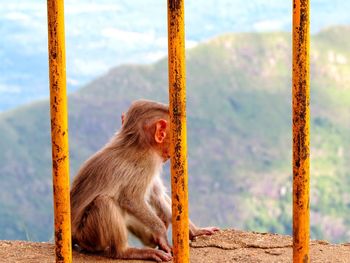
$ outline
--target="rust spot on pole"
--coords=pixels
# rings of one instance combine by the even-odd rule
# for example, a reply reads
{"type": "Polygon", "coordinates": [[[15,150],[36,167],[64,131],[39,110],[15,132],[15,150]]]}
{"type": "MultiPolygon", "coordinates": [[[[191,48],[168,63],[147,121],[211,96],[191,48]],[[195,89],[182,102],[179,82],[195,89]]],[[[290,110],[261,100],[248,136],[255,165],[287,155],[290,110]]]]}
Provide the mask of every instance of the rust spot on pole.
{"type": "Polygon", "coordinates": [[[72,262],[71,228],[70,215],[69,177],[68,136],[67,96],[66,95],[66,75],[65,52],[64,19],[64,5],[63,0],[47,0],[48,16],[48,31],[50,82],[50,99],[51,125],[53,182],[54,206],[55,232],[55,242],[56,262],[72,262]]]}
{"type": "Polygon", "coordinates": [[[309,189],[310,173],[309,175],[310,151],[309,147],[310,141],[310,111],[309,107],[310,99],[310,74],[309,70],[310,66],[309,49],[310,44],[309,13],[310,6],[308,0],[294,0],[293,5],[293,102],[293,263],[307,263],[310,261],[309,252],[310,227],[309,210],[309,189]]]}
{"type": "Polygon", "coordinates": [[[170,113],[171,143],[171,171],[172,193],[172,211],[173,239],[174,263],[184,263],[189,262],[189,231],[188,208],[187,150],[186,137],[186,103],[185,80],[185,44],[184,21],[184,0],[168,0],[168,52],[169,74],[169,109],[170,113]]]}

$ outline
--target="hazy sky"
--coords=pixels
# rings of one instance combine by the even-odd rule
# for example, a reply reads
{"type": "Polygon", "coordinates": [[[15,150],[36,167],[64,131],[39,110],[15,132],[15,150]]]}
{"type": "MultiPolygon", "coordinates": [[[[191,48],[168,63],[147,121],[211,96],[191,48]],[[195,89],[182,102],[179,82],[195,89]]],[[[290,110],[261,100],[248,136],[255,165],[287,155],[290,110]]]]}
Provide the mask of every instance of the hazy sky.
{"type": "MultiPolygon", "coordinates": [[[[107,71],[114,66],[126,63],[148,63],[156,60],[166,55],[167,49],[167,40],[166,1],[154,0],[65,0],[66,28],[67,64],[67,79],[69,90],[74,90],[107,71]]],[[[0,0],[0,111],[12,108],[23,103],[48,96],[47,47],[47,33],[46,0],[0,0]]],[[[278,0],[253,0],[249,1],[233,0],[203,0],[199,1],[191,0],[186,0],[186,25],[187,47],[193,47],[200,41],[228,32],[249,31],[290,31],[291,25],[291,9],[292,1],[278,0]]],[[[312,31],[316,32],[325,27],[338,24],[350,24],[350,1],[336,0],[312,0],[311,25],[312,31]]]]}

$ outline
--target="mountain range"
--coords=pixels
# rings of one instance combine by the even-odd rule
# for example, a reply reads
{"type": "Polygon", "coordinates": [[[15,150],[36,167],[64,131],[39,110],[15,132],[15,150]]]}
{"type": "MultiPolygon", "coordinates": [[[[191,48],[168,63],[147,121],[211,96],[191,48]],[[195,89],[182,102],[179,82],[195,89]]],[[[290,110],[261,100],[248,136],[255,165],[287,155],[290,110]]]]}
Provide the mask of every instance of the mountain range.
{"type": "MultiPolygon", "coordinates": [[[[291,234],[292,195],[291,132],[291,34],[278,32],[274,33],[243,33],[227,34],[201,43],[187,51],[187,110],[190,213],[193,221],[200,225],[214,225],[258,231],[264,231],[291,234]]],[[[350,26],[339,26],[324,30],[312,37],[311,48],[311,226],[312,238],[325,239],[335,242],[350,241],[350,103],[350,51],[348,47],[350,40],[350,26]]],[[[0,239],[14,239],[47,240],[52,238],[52,193],[49,100],[42,100],[0,114],[0,239]]],[[[167,59],[162,59],[150,65],[129,64],[116,67],[77,91],[69,95],[69,128],[71,179],[85,159],[105,144],[120,126],[120,116],[135,99],[143,98],[168,102],[167,59]]],[[[164,180],[169,181],[168,166],[164,171],[164,180]]]]}

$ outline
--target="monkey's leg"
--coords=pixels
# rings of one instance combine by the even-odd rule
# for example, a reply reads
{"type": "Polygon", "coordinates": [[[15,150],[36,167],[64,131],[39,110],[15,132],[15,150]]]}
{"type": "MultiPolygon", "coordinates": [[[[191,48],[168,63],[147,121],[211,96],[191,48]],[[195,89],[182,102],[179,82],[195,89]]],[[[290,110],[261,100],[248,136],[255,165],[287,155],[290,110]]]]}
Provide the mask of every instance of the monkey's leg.
{"type": "Polygon", "coordinates": [[[116,251],[123,251],[127,246],[127,232],[123,218],[118,208],[110,197],[106,196],[98,196],[86,207],[81,219],[78,229],[74,235],[73,238],[82,249],[91,252],[103,252],[112,255],[116,254],[116,251]]]}
{"type": "Polygon", "coordinates": [[[154,249],[140,249],[128,247],[127,240],[127,230],[125,221],[119,207],[115,205],[113,199],[107,196],[97,196],[94,200],[86,209],[82,218],[79,232],[74,237],[81,248],[91,252],[102,252],[110,257],[124,259],[152,259],[158,261],[158,262],[171,260],[171,256],[162,251],[154,249]]]}

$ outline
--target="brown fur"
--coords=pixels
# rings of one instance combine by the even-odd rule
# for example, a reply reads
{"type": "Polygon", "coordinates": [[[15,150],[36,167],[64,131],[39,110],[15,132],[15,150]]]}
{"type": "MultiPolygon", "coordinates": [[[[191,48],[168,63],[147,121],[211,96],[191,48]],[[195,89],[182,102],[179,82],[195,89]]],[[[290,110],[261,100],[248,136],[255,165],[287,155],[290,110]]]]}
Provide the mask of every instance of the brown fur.
{"type": "MultiPolygon", "coordinates": [[[[169,158],[168,148],[169,140],[167,121],[169,117],[168,106],[160,103],[144,100],[140,100],[133,103],[126,114],[122,115],[123,126],[108,143],[83,164],[74,180],[71,191],[72,236],[73,242],[83,249],[90,252],[101,252],[110,257],[125,259],[152,259],[158,261],[167,261],[171,259],[171,248],[167,240],[166,232],[171,220],[171,200],[167,195],[160,177],[163,162],[169,158]],[[128,230],[140,239],[148,248],[137,249],[128,247],[127,234],[128,230]],[[153,249],[158,246],[161,250],[153,249]]],[[[216,228],[199,229],[190,221],[190,237],[206,234],[212,234],[216,228]]]]}
{"type": "Polygon", "coordinates": [[[166,239],[166,229],[162,209],[166,209],[167,225],[171,215],[170,208],[162,203],[164,191],[163,186],[159,177],[163,161],[155,149],[153,135],[155,131],[154,122],[162,118],[168,118],[168,106],[159,103],[141,100],[132,104],[126,115],[124,123],[120,131],[113,137],[111,141],[84,163],[80,169],[73,183],[71,193],[72,229],[72,238],[82,249],[92,252],[102,252],[111,257],[118,258],[137,258],[163,260],[169,259],[164,252],[152,249],[132,249],[127,246],[127,233],[128,229],[137,236],[147,245],[152,247],[159,246],[168,252],[170,248],[166,239]],[[151,199],[156,202],[153,207],[151,199]],[[160,196],[154,198],[155,194],[160,196]]]}

